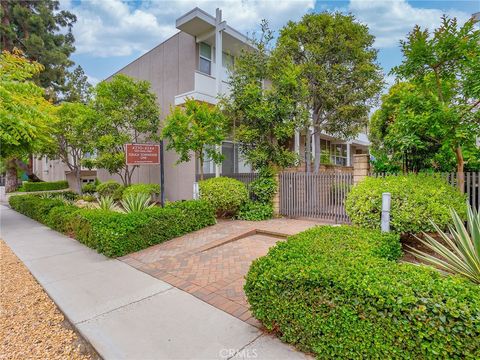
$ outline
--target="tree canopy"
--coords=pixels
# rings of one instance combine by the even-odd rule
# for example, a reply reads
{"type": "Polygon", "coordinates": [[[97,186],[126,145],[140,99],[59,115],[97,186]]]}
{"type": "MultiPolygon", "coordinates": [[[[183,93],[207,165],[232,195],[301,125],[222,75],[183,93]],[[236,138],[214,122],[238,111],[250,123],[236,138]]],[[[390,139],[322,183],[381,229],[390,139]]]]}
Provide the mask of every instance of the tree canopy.
{"type": "Polygon", "coordinates": [[[224,159],[218,147],[226,137],[228,126],[227,120],[218,108],[202,102],[191,99],[187,99],[184,106],[172,108],[170,113],[165,119],[162,136],[168,140],[167,149],[171,149],[175,150],[179,157],[178,163],[189,161],[191,156],[191,152],[194,152],[199,162],[201,180],[203,180],[203,168],[205,157],[210,160],[219,163],[224,159]]]}
{"type": "MultiPolygon", "coordinates": [[[[323,12],[305,15],[299,22],[290,22],[281,29],[277,46],[272,56],[291,59],[298,70],[301,78],[308,86],[308,107],[311,112],[315,146],[315,171],[318,171],[320,163],[320,133],[325,132],[337,137],[348,139],[357,135],[367,124],[370,107],[375,101],[383,84],[380,68],[376,61],[377,52],[373,47],[374,37],[368,32],[368,27],[356,21],[353,15],[323,12]]],[[[307,126],[306,162],[309,169],[310,163],[310,130],[307,126]]]]}
{"type": "Polygon", "coordinates": [[[11,51],[15,48],[22,50],[27,57],[43,65],[43,71],[35,74],[34,79],[37,84],[43,88],[57,92],[63,88],[67,69],[74,63],[69,57],[75,49],[73,44],[74,40],[71,30],[76,18],[74,14],[64,10],[59,10],[59,1],[53,0],[19,1],[13,0],[2,0],[0,8],[0,41],[3,50],[11,51]]]}
{"type": "Polygon", "coordinates": [[[245,159],[255,170],[271,167],[285,167],[293,165],[298,159],[289,146],[296,128],[303,126],[309,114],[303,103],[306,96],[306,87],[300,76],[300,71],[294,65],[290,56],[279,57],[271,56],[269,46],[273,37],[265,21],[262,25],[262,33],[258,39],[254,40],[255,51],[245,51],[236,59],[234,69],[230,76],[230,94],[223,99],[223,106],[226,113],[236,124],[234,132],[235,139],[240,142],[240,150],[245,159]]]}
{"type": "Polygon", "coordinates": [[[21,51],[15,50],[13,54],[4,50],[0,56],[0,144],[0,156],[7,160],[7,191],[13,190],[16,185],[16,163],[17,159],[41,148],[51,141],[50,133],[55,125],[56,119],[53,105],[45,99],[43,89],[29,80],[43,70],[43,66],[37,62],[26,60],[21,51]]]}
{"type": "Polygon", "coordinates": [[[406,170],[417,170],[428,167],[441,168],[437,162],[443,158],[443,164],[448,165],[448,157],[454,155],[459,175],[459,188],[463,189],[463,174],[466,154],[471,165],[478,163],[478,149],[475,144],[480,131],[480,31],[475,28],[473,19],[460,26],[455,19],[443,17],[441,25],[432,33],[417,26],[408,34],[407,39],[401,42],[403,57],[402,63],[391,71],[406,83],[393,86],[389,94],[384,97],[382,106],[372,119],[372,141],[395,156],[408,156],[412,161],[415,156],[417,165],[403,164],[406,170]]]}
{"type": "Polygon", "coordinates": [[[150,91],[150,85],[148,81],[137,80],[122,74],[117,74],[110,79],[97,84],[93,92],[94,98],[92,105],[96,112],[98,117],[91,135],[97,151],[96,157],[86,164],[92,167],[104,168],[112,174],[118,173],[125,185],[130,185],[133,172],[139,166],[132,166],[126,165],[124,149],[124,144],[154,141],[158,141],[159,122],[160,110],[156,102],[156,95],[150,91]]]}

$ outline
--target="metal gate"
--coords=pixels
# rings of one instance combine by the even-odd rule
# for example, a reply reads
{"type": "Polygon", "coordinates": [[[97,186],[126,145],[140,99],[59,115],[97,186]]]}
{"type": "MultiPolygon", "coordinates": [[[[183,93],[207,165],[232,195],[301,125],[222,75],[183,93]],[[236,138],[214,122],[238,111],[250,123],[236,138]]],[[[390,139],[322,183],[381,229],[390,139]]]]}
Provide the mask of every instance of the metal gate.
{"type": "Polygon", "coordinates": [[[286,172],[279,174],[280,209],[280,213],[285,216],[292,217],[316,218],[335,222],[336,223],[348,223],[349,219],[346,213],[344,204],[346,196],[353,184],[353,174],[349,173],[312,173],[286,172]]]}

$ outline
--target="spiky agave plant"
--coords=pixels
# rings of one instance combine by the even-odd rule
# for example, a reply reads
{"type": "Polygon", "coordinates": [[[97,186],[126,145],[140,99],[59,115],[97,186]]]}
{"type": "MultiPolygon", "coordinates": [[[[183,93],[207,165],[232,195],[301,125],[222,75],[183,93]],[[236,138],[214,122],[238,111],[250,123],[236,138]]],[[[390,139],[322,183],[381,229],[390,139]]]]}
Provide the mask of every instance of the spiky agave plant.
{"type": "Polygon", "coordinates": [[[468,205],[467,214],[467,226],[466,228],[462,220],[454,210],[451,211],[454,226],[449,226],[449,230],[450,236],[441,230],[434,222],[433,225],[446,246],[439,241],[424,233],[425,239],[417,239],[427,247],[435,252],[440,258],[413,248],[409,252],[419,259],[440,269],[451,273],[463,275],[476,284],[480,284],[480,213],[468,205]]]}
{"type": "Polygon", "coordinates": [[[98,200],[99,208],[103,210],[110,211],[114,211],[115,209],[115,202],[112,196],[101,196],[103,197],[99,197],[98,200]]]}
{"type": "Polygon", "coordinates": [[[121,204],[124,209],[126,213],[135,212],[140,212],[148,208],[154,207],[156,204],[150,204],[150,195],[145,193],[139,193],[135,194],[127,195],[121,202],[121,204]]]}

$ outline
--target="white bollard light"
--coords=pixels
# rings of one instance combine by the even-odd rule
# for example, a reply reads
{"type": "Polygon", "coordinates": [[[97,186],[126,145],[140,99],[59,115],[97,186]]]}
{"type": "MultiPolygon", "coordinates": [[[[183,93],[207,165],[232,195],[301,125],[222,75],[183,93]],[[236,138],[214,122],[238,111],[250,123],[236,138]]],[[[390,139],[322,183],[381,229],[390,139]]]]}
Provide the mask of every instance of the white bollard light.
{"type": "Polygon", "coordinates": [[[389,232],[390,230],[390,218],[391,198],[391,194],[389,193],[382,193],[382,203],[381,224],[381,231],[384,232],[389,232]]]}

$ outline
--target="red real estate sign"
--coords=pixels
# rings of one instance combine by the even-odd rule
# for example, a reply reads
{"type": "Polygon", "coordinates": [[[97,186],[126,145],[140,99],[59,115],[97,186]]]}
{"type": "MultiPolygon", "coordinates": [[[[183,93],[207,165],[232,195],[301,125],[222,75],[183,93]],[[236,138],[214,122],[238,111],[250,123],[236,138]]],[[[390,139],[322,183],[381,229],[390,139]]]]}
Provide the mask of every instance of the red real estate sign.
{"type": "Polygon", "coordinates": [[[127,165],[156,165],[160,164],[160,146],[153,144],[125,144],[126,162],[127,165]]]}

